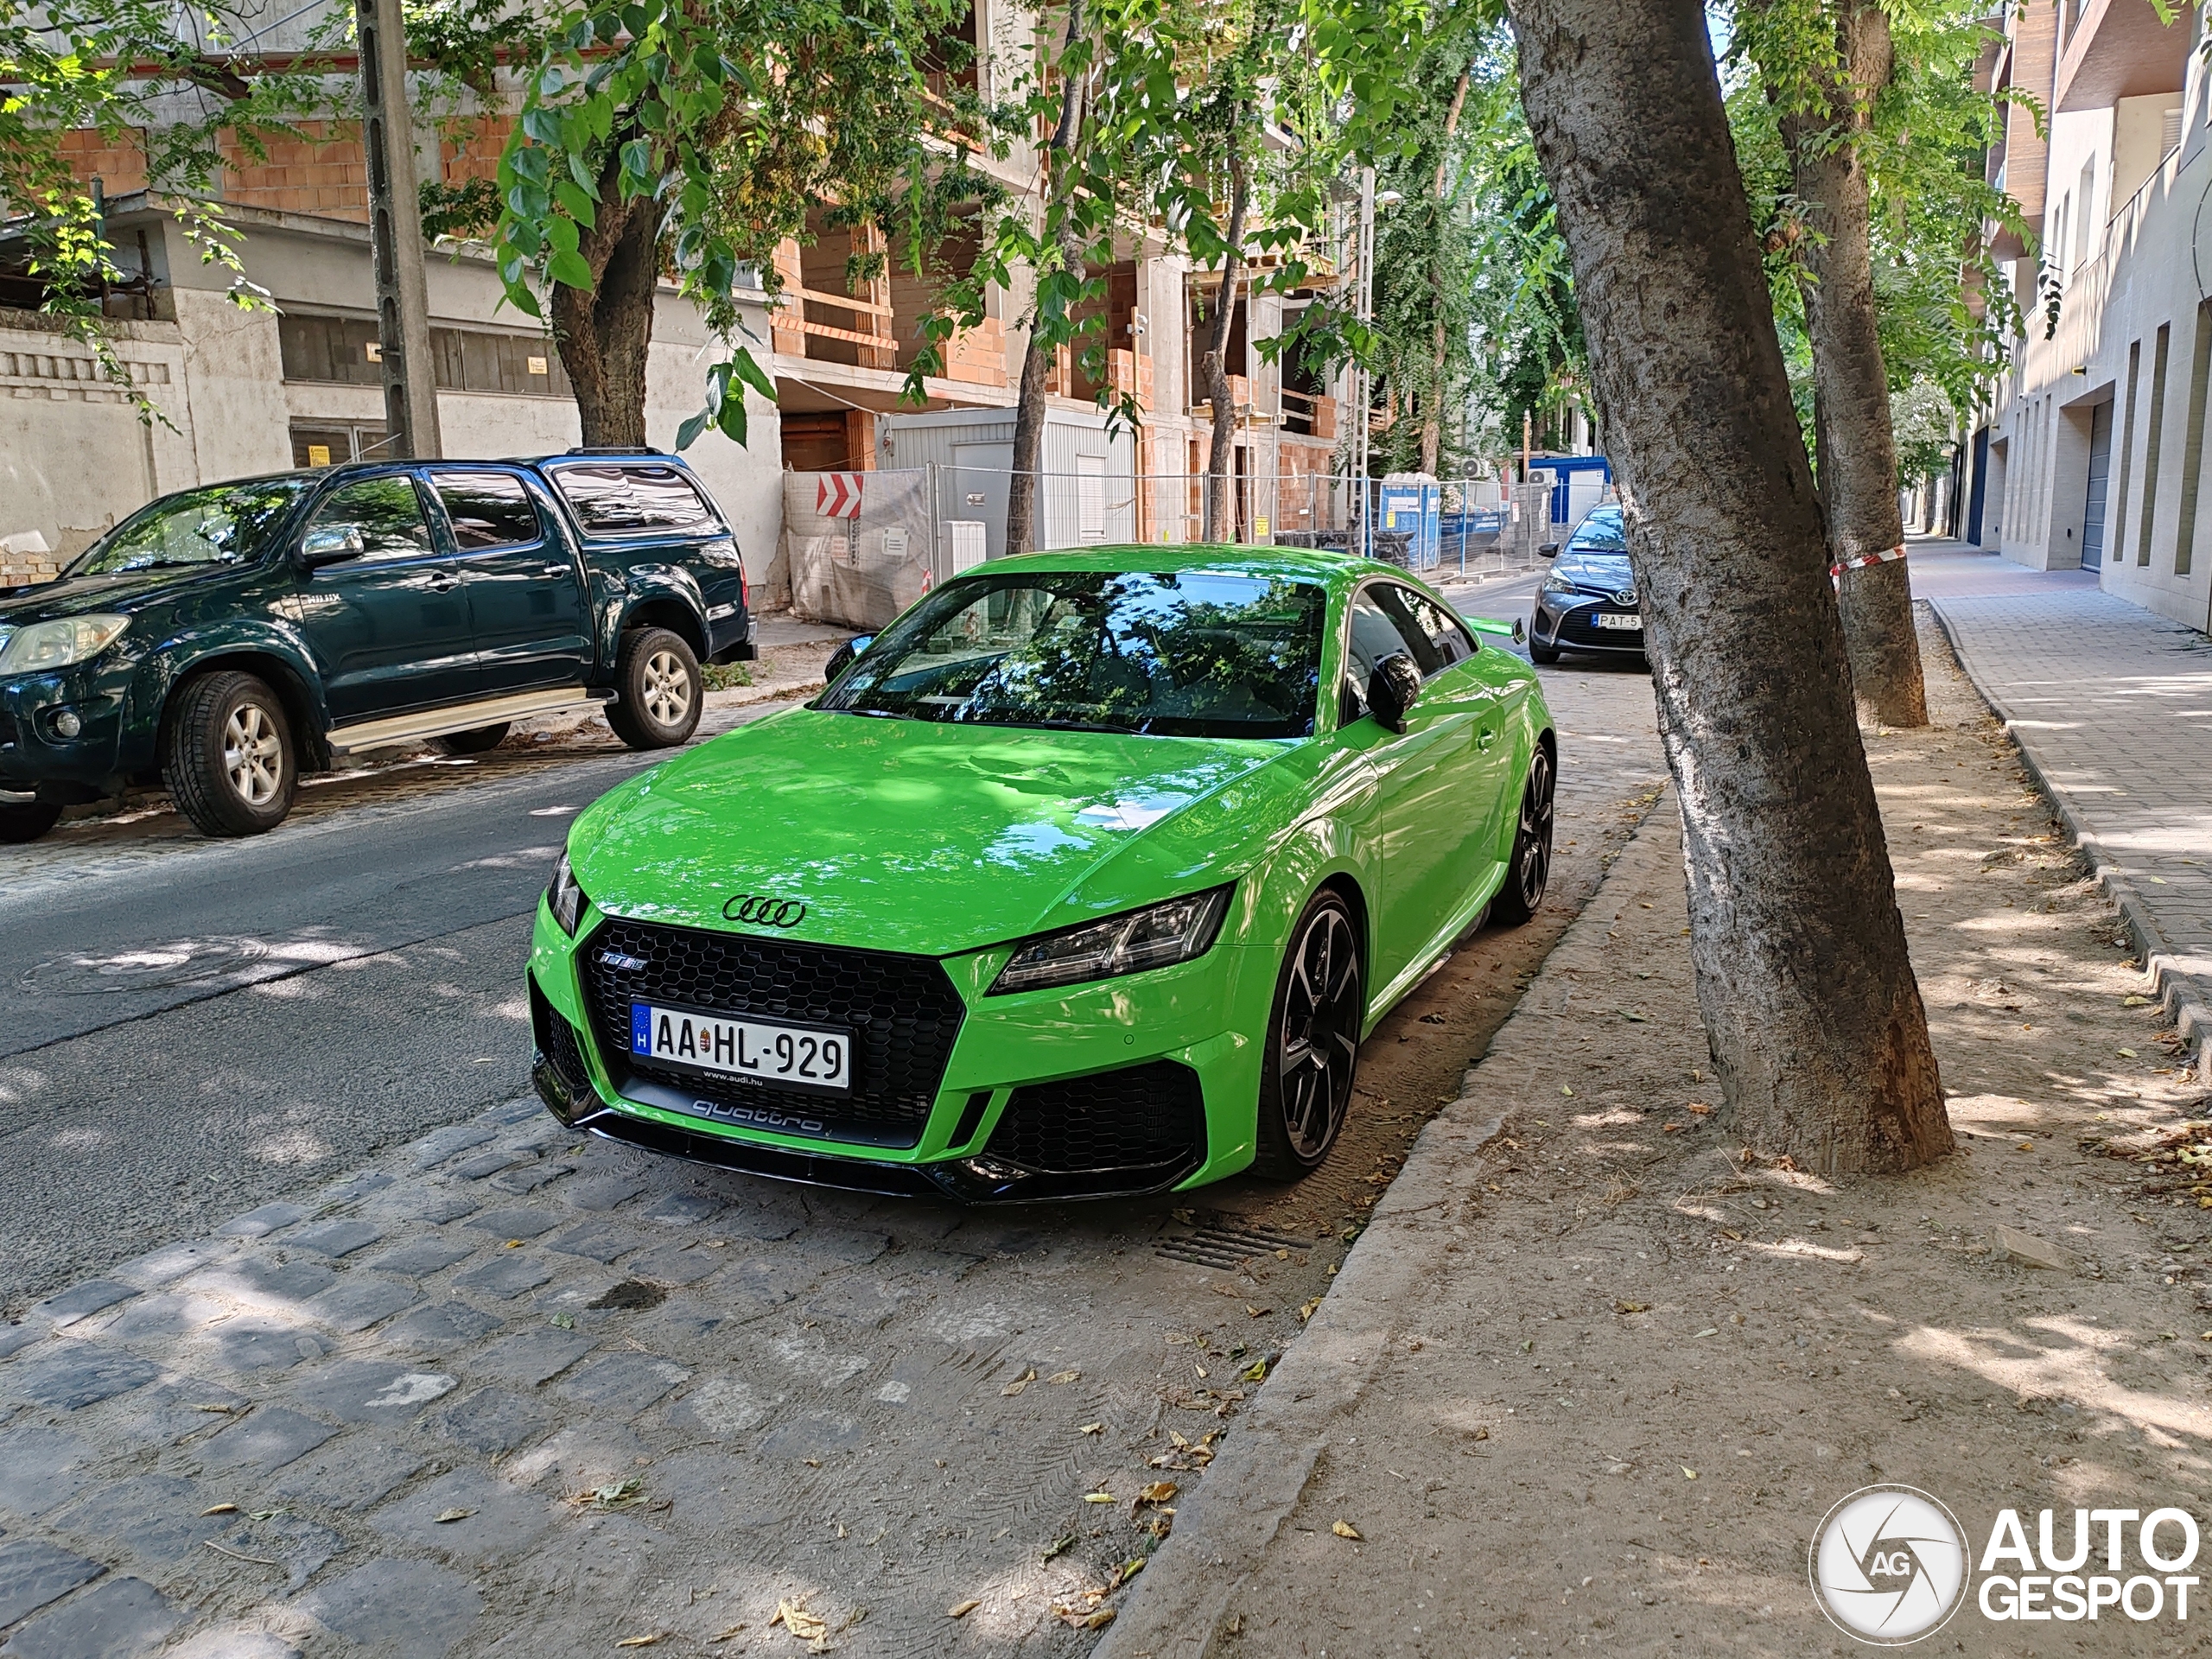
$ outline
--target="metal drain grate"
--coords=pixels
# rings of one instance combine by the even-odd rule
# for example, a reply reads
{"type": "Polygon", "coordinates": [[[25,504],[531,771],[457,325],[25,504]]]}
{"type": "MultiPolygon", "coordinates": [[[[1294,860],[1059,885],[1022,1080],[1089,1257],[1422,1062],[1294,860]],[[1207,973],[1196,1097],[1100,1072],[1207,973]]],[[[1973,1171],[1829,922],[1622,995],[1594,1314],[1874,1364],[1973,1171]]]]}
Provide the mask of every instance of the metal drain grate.
{"type": "Polygon", "coordinates": [[[1246,1262],[1285,1249],[1304,1251],[1313,1248],[1316,1241],[1262,1228],[1244,1227],[1225,1221],[1211,1221],[1197,1226],[1190,1234],[1164,1242],[1155,1250],[1159,1256],[1217,1268],[1233,1269],[1246,1262]]]}

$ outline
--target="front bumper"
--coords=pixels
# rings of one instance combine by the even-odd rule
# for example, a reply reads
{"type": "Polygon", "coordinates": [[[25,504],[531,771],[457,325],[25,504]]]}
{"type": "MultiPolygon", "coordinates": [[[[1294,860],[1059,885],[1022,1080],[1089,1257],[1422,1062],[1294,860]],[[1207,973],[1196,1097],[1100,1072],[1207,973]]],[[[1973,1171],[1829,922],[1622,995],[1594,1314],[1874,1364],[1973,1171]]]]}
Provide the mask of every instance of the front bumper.
{"type": "Polygon", "coordinates": [[[123,764],[126,698],[123,685],[110,686],[96,663],[50,672],[14,676],[0,681],[0,791],[20,793],[35,791],[63,799],[90,799],[118,787],[128,767],[123,764]],[[62,735],[55,722],[65,713],[74,716],[81,728],[73,738],[62,735]]]}
{"type": "Polygon", "coordinates": [[[684,1102],[663,1079],[642,1079],[623,1069],[628,1056],[606,1054],[583,972],[583,955],[605,918],[589,910],[571,942],[540,905],[530,973],[534,1086],[563,1123],[617,1141],[767,1177],[892,1194],[938,1196],[967,1203],[1013,1203],[1131,1196],[1205,1184],[1247,1166],[1253,1157],[1262,1041],[1275,977],[1270,954],[1223,942],[1194,963],[1065,989],[997,997],[982,995],[1009,953],[1003,948],[942,961],[962,1005],[958,1028],[911,1144],[893,1146],[856,1132],[816,1134],[766,1127],[779,1114],[731,1107],[728,1097],[684,1102]],[[1141,1153],[1119,1153],[1109,1121],[1126,1094],[1135,1122],[1189,1122],[1190,1133],[1173,1144],[1139,1139],[1141,1153]]]}
{"type": "Polygon", "coordinates": [[[1597,614],[1641,614],[1637,607],[1619,606],[1606,600],[1586,595],[1569,596],[1539,594],[1530,632],[1534,640],[1550,648],[1581,652],[1643,655],[1645,635],[1641,628],[1630,631],[1601,629],[1593,623],[1597,614]]]}

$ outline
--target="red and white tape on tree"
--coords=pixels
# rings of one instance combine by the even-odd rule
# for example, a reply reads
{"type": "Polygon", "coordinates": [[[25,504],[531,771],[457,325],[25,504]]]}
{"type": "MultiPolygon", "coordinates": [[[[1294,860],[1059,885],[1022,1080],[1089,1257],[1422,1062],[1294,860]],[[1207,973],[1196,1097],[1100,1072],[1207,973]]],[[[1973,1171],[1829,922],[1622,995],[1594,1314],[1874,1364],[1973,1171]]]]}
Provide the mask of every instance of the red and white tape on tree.
{"type": "Polygon", "coordinates": [[[1832,564],[1830,568],[1831,577],[1839,577],[1845,572],[1866,568],[1885,563],[1904,560],[1906,556],[1906,546],[1900,545],[1892,549],[1854,556],[1832,564]]]}

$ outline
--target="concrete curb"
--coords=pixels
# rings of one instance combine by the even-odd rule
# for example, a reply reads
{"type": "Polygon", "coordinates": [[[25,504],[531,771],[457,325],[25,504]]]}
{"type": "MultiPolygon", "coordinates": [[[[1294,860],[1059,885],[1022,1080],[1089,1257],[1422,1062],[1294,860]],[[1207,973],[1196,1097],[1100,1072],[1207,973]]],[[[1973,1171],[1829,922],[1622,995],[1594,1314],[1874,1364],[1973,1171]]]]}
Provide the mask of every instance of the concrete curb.
{"type": "Polygon", "coordinates": [[[1605,893],[1617,884],[1645,882],[1681,856],[1675,835],[1653,833],[1655,817],[1672,832],[1676,815],[1654,804],[1480,1060],[1464,1075],[1461,1095],[1427,1124],[1308,1325],[1222,1444],[1220,1452],[1178,1513],[1173,1535],[1144,1571],[1091,1659],[1205,1659],[1236,1598],[1294,1512],[1325,1447],[1381,1372],[1386,1348],[1401,1332],[1421,1325],[1440,1246],[1461,1229],[1465,1211],[1481,1197],[1484,1166],[1478,1154],[1503,1128],[1502,1108],[1522,1103],[1521,1081],[1512,1074],[1523,1030],[1562,1018],[1567,996],[1547,983],[1554,962],[1576,959],[1579,947],[1601,952],[1611,922],[1605,893]]]}
{"type": "Polygon", "coordinates": [[[2014,744],[2027,771],[2074,840],[2088,858],[2100,886],[2117,905],[2152,977],[2152,993],[2185,1040],[2196,1046],[2196,1069],[2202,1081],[2212,1084],[2212,982],[2185,970],[2135,880],[2107,852],[2098,835],[2070,793],[2047,773],[2030,742],[2014,730],[2015,714],[1977,671],[1961,645],[1939,598],[1926,601],[1963,671],[2014,744]]]}

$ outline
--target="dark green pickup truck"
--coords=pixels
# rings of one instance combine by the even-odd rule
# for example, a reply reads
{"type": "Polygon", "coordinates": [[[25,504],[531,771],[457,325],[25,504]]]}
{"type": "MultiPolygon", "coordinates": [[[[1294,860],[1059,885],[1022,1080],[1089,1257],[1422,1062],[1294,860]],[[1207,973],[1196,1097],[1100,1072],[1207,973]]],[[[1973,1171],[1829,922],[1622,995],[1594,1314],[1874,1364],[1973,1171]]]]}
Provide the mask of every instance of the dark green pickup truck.
{"type": "Polygon", "coordinates": [[[0,592],[0,842],[27,842],[48,830],[65,806],[108,798],[133,783],[166,782],[181,810],[209,836],[255,835],[283,821],[302,772],[329,768],[339,757],[431,739],[456,753],[488,750],[518,720],[598,704],[621,740],[639,749],[681,745],[697,726],[702,699],[701,664],[754,656],[748,595],[734,533],[702,486],[673,455],[583,449],[540,460],[364,464],[238,480],[162,497],[118,525],[48,586],[0,592]]]}

